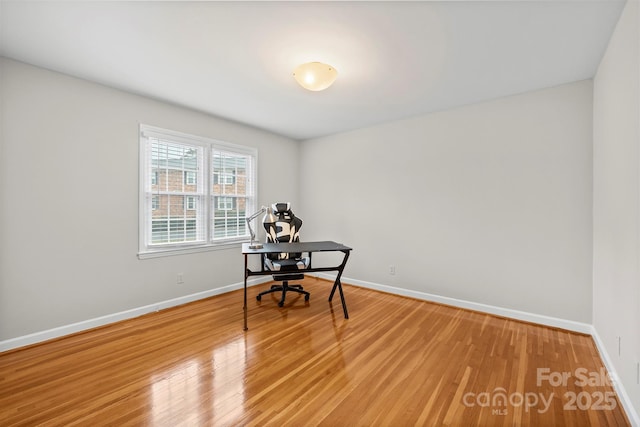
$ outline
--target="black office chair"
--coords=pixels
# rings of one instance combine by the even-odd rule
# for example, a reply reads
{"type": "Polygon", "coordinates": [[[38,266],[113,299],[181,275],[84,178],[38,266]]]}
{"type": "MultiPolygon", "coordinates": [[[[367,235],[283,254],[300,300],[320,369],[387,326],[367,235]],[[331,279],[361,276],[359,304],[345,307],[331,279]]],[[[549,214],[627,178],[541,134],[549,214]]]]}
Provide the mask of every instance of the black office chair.
{"type": "MultiPolygon", "coordinates": [[[[265,254],[263,257],[264,266],[267,270],[274,271],[273,279],[277,281],[282,281],[282,285],[272,285],[270,289],[262,292],[257,295],[256,300],[261,301],[262,295],[277,292],[282,292],[281,300],[278,304],[281,308],[284,304],[287,292],[296,292],[305,296],[305,301],[308,301],[310,296],[309,292],[305,291],[301,285],[289,285],[289,281],[303,279],[305,275],[299,271],[309,268],[311,261],[310,256],[304,257],[302,253],[281,253],[277,254],[265,254]]],[[[275,203],[272,205],[273,213],[276,218],[275,222],[267,222],[263,223],[266,231],[266,241],[272,243],[299,242],[299,231],[302,225],[302,220],[294,215],[290,208],[290,203],[286,203],[275,203]]]]}

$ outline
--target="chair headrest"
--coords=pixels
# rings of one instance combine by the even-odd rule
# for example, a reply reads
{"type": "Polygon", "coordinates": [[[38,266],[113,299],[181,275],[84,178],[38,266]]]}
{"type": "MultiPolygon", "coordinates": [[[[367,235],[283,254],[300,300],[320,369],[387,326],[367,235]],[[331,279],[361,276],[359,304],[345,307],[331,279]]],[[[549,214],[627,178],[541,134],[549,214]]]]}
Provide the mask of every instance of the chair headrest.
{"type": "Polygon", "coordinates": [[[283,214],[288,212],[290,213],[291,212],[290,207],[290,202],[281,202],[277,203],[273,203],[272,208],[274,214],[283,214]]]}

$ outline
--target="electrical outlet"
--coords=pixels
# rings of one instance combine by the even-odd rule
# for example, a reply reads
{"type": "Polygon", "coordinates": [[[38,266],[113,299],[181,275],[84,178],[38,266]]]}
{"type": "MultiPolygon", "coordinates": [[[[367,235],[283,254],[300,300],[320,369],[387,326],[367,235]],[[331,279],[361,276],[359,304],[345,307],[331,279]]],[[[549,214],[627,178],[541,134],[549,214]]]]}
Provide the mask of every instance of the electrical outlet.
{"type": "Polygon", "coordinates": [[[395,265],[390,265],[389,268],[389,274],[391,275],[395,275],[396,271],[396,269],[395,265]]]}
{"type": "Polygon", "coordinates": [[[177,284],[183,284],[184,282],[184,274],[182,273],[178,273],[177,276],[177,284]]]}

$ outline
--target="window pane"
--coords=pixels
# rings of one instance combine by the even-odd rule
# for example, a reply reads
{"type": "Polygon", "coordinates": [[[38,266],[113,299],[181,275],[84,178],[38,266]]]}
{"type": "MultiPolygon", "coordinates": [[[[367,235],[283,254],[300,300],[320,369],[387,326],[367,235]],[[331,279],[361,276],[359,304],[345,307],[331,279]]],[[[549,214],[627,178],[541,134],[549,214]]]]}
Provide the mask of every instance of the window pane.
{"type": "Polygon", "coordinates": [[[239,236],[244,236],[249,234],[246,225],[245,217],[233,216],[235,217],[226,217],[222,216],[214,218],[213,222],[214,232],[214,238],[221,238],[239,236]]]}
{"type": "Polygon", "coordinates": [[[214,213],[213,218],[213,238],[237,237],[249,235],[246,227],[246,221],[245,219],[248,214],[245,209],[246,203],[245,198],[221,197],[215,197],[212,209],[214,213]]]}
{"type": "Polygon", "coordinates": [[[166,220],[154,219],[152,222],[152,244],[168,243],[168,225],[166,220]]]}
{"type": "Polygon", "coordinates": [[[245,155],[217,151],[213,153],[212,165],[213,173],[213,194],[245,195],[247,190],[247,184],[246,180],[247,172],[247,168],[249,165],[249,156],[245,155]]]}
{"type": "Polygon", "coordinates": [[[153,138],[149,139],[151,159],[150,188],[152,194],[151,205],[151,228],[149,245],[204,241],[205,231],[204,211],[201,207],[206,206],[198,201],[204,197],[203,189],[198,186],[198,175],[201,171],[204,158],[204,149],[198,146],[177,143],[153,138]]]}
{"type": "Polygon", "coordinates": [[[248,180],[249,168],[251,164],[251,157],[247,155],[220,151],[214,151],[212,157],[212,186],[213,202],[210,209],[213,213],[212,230],[212,238],[215,239],[244,236],[248,235],[245,219],[246,215],[252,213],[247,211],[248,180]]]}
{"type": "Polygon", "coordinates": [[[151,183],[155,190],[164,191],[180,192],[187,191],[197,191],[197,174],[201,160],[197,157],[202,155],[200,147],[174,143],[169,142],[157,139],[151,139],[151,183]]]}

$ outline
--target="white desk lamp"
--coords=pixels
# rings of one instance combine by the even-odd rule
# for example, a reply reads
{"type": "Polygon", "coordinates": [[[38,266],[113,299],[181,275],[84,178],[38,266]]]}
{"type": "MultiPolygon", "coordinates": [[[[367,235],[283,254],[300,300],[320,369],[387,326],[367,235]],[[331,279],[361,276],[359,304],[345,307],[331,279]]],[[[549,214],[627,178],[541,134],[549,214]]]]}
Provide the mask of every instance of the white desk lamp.
{"type": "Polygon", "coordinates": [[[265,215],[262,222],[265,223],[275,223],[277,219],[273,213],[272,208],[268,207],[262,206],[260,210],[251,215],[252,216],[246,218],[247,225],[251,236],[250,240],[249,249],[258,249],[263,248],[263,245],[255,240],[256,236],[254,231],[251,226],[251,221],[252,221],[261,214],[266,211],[265,215]]]}

